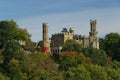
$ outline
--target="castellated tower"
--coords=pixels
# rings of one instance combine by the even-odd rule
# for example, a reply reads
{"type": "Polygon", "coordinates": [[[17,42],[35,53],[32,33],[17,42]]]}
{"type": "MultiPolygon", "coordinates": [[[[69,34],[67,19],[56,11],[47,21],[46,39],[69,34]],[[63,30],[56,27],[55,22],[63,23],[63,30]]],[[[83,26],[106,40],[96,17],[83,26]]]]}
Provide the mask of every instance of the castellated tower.
{"type": "Polygon", "coordinates": [[[48,39],[48,24],[47,23],[43,23],[43,41],[47,41],[48,39]]]}
{"type": "Polygon", "coordinates": [[[47,23],[43,23],[42,28],[43,26],[43,50],[45,53],[49,53],[50,51],[50,42],[48,36],[48,24],[47,23]]]}
{"type": "Polygon", "coordinates": [[[90,32],[90,36],[95,37],[97,37],[98,33],[96,29],[97,20],[96,22],[96,20],[94,21],[90,20],[90,29],[91,27],[90,32]]]}
{"type": "Polygon", "coordinates": [[[90,30],[89,34],[90,40],[90,46],[96,48],[100,49],[99,48],[99,44],[98,37],[97,26],[96,28],[97,21],[96,20],[92,21],[94,20],[90,20],[90,30]]]}

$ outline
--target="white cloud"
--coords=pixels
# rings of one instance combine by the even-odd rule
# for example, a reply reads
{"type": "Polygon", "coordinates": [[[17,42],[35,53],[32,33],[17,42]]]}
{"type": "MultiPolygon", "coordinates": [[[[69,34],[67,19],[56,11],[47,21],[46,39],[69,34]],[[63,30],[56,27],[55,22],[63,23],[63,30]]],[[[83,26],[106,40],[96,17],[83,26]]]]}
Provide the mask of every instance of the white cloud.
{"type": "Polygon", "coordinates": [[[100,35],[106,34],[110,32],[119,32],[120,28],[120,15],[119,17],[120,12],[119,8],[114,8],[110,9],[98,9],[83,11],[76,12],[64,13],[54,14],[44,15],[32,16],[19,19],[17,19],[17,23],[18,23],[20,27],[25,28],[27,28],[30,34],[32,34],[32,39],[33,41],[37,41],[42,39],[42,24],[43,22],[47,22],[49,26],[49,33],[50,35],[49,34],[50,38],[52,33],[53,34],[62,31],[60,30],[64,27],[70,28],[68,27],[75,27],[76,33],[81,34],[83,34],[88,35],[89,33],[89,28],[90,30],[89,26],[90,28],[89,21],[91,19],[97,19],[97,23],[99,34],[100,35]]]}

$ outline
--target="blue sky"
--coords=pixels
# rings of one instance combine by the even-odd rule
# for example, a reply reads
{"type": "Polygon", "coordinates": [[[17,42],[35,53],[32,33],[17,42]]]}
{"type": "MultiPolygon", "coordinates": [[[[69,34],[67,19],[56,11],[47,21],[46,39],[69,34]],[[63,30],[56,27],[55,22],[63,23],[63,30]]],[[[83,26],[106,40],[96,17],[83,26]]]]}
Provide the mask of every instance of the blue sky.
{"type": "Polygon", "coordinates": [[[49,26],[49,36],[50,38],[52,34],[60,32],[62,28],[66,27],[67,28],[74,27],[75,29],[75,33],[78,34],[86,35],[86,37],[89,33],[90,28],[89,21],[91,19],[97,19],[97,24],[99,35],[99,36],[103,36],[111,32],[116,32],[120,33],[120,0],[0,0],[0,20],[8,20],[12,19],[16,21],[20,28],[26,28],[31,35],[32,33],[32,37],[31,37],[33,41],[38,41],[42,39],[42,24],[43,22],[47,22],[49,26]]]}

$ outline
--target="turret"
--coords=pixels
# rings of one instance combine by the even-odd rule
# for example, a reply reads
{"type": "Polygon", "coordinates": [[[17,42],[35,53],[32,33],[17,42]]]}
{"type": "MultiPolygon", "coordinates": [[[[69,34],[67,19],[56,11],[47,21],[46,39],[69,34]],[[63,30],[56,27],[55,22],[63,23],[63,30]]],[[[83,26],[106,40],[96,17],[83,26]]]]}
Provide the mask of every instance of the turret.
{"type": "Polygon", "coordinates": [[[97,20],[96,22],[96,20],[92,21],[94,20],[90,20],[90,33],[89,33],[91,37],[97,37],[98,33],[96,29],[97,20]]]}
{"type": "Polygon", "coordinates": [[[48,39],[48,24],[47,23],[43,23],[43,41],[47,41],[48,39]]]}
{"type": "Polygon", "coordinates": [[[42,27],[43,25],[43,49],[44,53],[50,53],[50,42],[48,36],[48,24],[47,23],[43,23],[42,27]]]}
{"type": "Polygon", "coordinates": [[[90,20],[90,30],[89,34],[90,40],[89,38],[90,43],[90,46],[95,48],[99,49],[99,44],[98,37],[98,33],[96,29],[97,27],[96,28],[97,21],[96,20],[92,21],[94,20],[90,20]]]}

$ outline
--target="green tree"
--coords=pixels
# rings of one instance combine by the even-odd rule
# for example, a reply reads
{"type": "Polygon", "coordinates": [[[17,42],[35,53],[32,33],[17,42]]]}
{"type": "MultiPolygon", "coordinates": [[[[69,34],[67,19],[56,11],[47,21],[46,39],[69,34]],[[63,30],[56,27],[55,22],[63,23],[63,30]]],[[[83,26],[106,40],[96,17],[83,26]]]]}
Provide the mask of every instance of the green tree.
{"type": "Polygon", "coordinates": [[[5,49],[2,53],[3,58],[4,56],[4,60],[3,64],[7,64],[6,63],[10,61],[8,60],[11,60],[13,58],[17,58],[18,56],[16,55],[19,55],[20,47],[19,43],[15,40],[8,40],[10,41],[6,42],[5,49]]]}
{"type": "Polygon", "coordinates": [[[31,36],[26,29],[19,29],[19,35],[18,36],[19,40],[29,41],[31,36]]]}
{"type": "Polygon", "coordinates": [[[82,51],[82,48],[80,44],[73,40],[67,40],[63,46],[62,51],[77,51],[78,53],[82,51]]]}
{"type": "Polygon", "coordinates": [[[79,54],[78,55],[76,51],[76,53],[74,52],[66,52],[62,53],[59,57],[59,61],[58,62],[59,66],[59,70],[63,71],[67,71],[70,67],[77,67],[77,65],[81,64],[85,64],[89,63],[88,59],[81,53],[79,54]]]}
{"type": "Polygon", "coordinates": [[[59,69],[63,71],[67,71],[69,68],[70,67],[77,66],[77,62],[75,58],[76,57],[70,56],[63,56],[65,57],[61,57],[60,60],[59,65],[60,63],[59,69]]]}
{"type": "Polygon", "coordinates": [[[120,35],[117,33],[110,33],[106,35],[105,38],[100,39],[100,48],[106,51],[106,52],[108,56],[112,56],[114,61],[115,60],[116,60],[120,61],[120,35]],[[102,44],[101,45],[101,43],[102,43],[102,44]]]}
{"type": "Polygon", "coordinates": [[[86,57],[90,57],[92,61],[92,63],[98,64],[101,65],[105,65],[107,61],[107,56],[104,50],[99,50],[95,48],[89,47],[90,48],[85,48],[83,51],[83,52],[86,57]]]}
{"type": "Polygon", "coordinates": [[[0,21],[0,48],[3,48],[7,42],[13,39],[18,41],[21,40],[26,41],[30,40],[30,36],[27,31],[26,29],[20,29],[18,25],[17,25],[15,21],[11,20],[7,21],[0,21]]]}
{"type": "Polygon", "coordinates": [[[76,67],[70,67],[69,70],[64,73],[65,80],[91,80],[91,78],[90,74],[87,70],[83,65],[79,65],[76,67]]]}
{"type": "Polygon", "coordinates": [[[120,68],[120,62],[116,61],[116,60],[113,61],[108,63],[108,67],[113,68],[111,69],[116,69],[116,70],[120,68]]]}
{"type": "Polygon", "coordinates": [[[27,74],[28,78],[28,80],[52,80],[51,78],[56,78],[54,79],[53,80],[60,80],[58,79],[62,76],[58,74],[59,72],[58,71],[58,67],[57,66],[50,57],[49,55],[46,55],[42,53],[33,53],[31,54],[27,54],[29,55],[25,57],[24,61],[22,61],[23,71],[23,72],[27,74]]]}
{"type": "Polygon", "coordinates": [[[111,68],[109,67],[105,67],[105,70],[107,74],[107,80],[120,80],[120,74],[119,76],[120,70],[120,68],[116,69],[111,68]]]}
{"type": "Polygon", "coordinates": [[[16,35],[18,35],[18,31],[19,33],[18,28],[18,27],[16,23],[12,20],[8,21],[1,21],[0,24],[0,38],[1,36],[0,41],[1,47],[3,47],[7,41],[12,39],[16,39],[16,35]]]}
{"type": "Polygon", "coordinates": [[[2,54],[3,58],[4,57],[2,65],[1,65],[3,73],[10,77],[12,80],[24,80],[22,79],[27,80],[26,78],[26,74],[22,72],[21,61],[23,58],[22,59],[23,55],[20,50],[20,46],[18,42],[19,41],[13,40],[8,40],[10,41],[6,42],[5,49],[2,54]]]}
{"type": "Polygon", "coordinates": [[[90,73],[91,79],[92,80],[107,80],[107,73],[105,71],[104,67],[103,67],[96,65],[92,65],[92,64],[87,68],[90,73]]]}
{"type": "Polygon", "coordinates": [[[22,68],[20,60],[19,60],[12,58],[7,65],[8,69],[7,67],[8,72],[7,70],[8,73],[7,73],[9,77],[13,80],[27,80],[27,74],[22,72],[22,68]]]}
{"type": "Polygon", "coordinates": [[[10,78],[1,73],[0,74],[0,80],[10,80],[10,78]]]}

